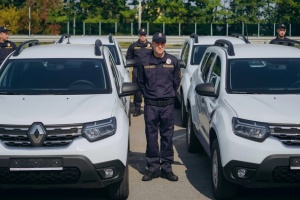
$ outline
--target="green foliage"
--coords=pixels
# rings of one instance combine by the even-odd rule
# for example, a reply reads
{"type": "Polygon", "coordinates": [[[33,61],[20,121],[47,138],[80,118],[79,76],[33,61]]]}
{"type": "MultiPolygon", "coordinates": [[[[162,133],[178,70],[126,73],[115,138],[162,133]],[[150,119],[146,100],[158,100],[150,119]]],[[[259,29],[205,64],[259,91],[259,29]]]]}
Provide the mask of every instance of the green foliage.
{"type": "MultiPolygon", "coordinates": [[[[242,22],[249,24],[266,23],[264,24],[283,23],[298,23],[300,20],[300,0],[183,0],[141,0],[142,12],[142,22],[159,23],[174,23],[223,24],[227,23],[232,24],[239,24],[242,22]]],[[[13,33],[26,34],[29,30],[29,22],[28,11],[30,6],[31,12],[30,26],[32,34],[59,34],[61,23],[73,22],[74,18],[76,22],[97,23],[101,22],[106,23],[115,23],[113,22],[124,23],[138,23],[138,10],[139,0],[125,1],[127,0],[79,0],[25,0],[0,0],[0,6],[1,12],[0,25],[9,26],[13,33]]]]}

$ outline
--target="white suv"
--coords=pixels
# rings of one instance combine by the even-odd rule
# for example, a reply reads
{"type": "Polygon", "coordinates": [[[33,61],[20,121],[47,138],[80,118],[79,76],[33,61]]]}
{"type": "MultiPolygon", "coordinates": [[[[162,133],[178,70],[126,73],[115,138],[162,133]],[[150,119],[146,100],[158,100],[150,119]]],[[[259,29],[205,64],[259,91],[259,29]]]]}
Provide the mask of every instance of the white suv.
{"type": "Polygon", "coordinates": [[[300,104],[300,50],[294,47],[266,44],[237,45],[225,40],[217,40],[214,46],[207,48],[200,65],[193,74],[189,94],[188,109],[189,107],[188,124],[186,135],[188,151],[193,152],[199,150],[200,143],[211,159],[212,182],[213,194],[218,199],[233,199],[236,195],[238,185],[249,187],[288,187],[300,185],[300,136],[300,112],[298,108],[300,104]]]}
{"type": "Polygon", "coordinates": [[[123,82],[114,60],[108,48],[103,46],[100,40],[95,41],[95,45],[38,45],[38,40],[23,42],[6,60],[2,65],[0,71],[0,96],[1,102],[0,107],[1,111],[0,118],[0,159],[1,163],[0,188],[108,188],[109,194],[112,199],[126,199],[129,193],[128,170],[128,163],[127,159],[129,138],[129,121],[126,111],[126,101],[124,97],[135,93],[139,89],[136,84],[123,82]]]}
{"type": "Polygon", "coordinates": [[[190,86],[190,80],[194,71],[197,69],[202,58],[204,52],[206,48],[213,45],[217,39],[226,39],[230,41],[234,44],[244,44],[250,42],[242,35],[238,34],[234,34],[231,36],[199,36],[196,34],[191,34],[190,38],[186,39],[179,54],[179,59],[183,60],[185,64],[186,68],[181,68],[181,72],[182,76],[181,83],[177,94],[177,98],[180,102],[181,108],[181,123],[183,127],[186,127],[187,119],[187,96],[188,90],[190,86]]]}

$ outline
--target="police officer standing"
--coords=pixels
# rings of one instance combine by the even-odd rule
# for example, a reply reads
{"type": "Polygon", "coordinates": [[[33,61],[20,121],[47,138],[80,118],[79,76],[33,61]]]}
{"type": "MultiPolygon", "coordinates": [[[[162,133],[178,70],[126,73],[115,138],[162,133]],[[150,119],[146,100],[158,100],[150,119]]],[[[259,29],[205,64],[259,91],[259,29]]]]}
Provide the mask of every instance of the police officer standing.
{"type": "Polygon", "coordinates": [[[172,172],[172,164],[174,160],[174,155],[172,139],[174,132],[174,104],[176,92],[180,83],[180,67],[177,58],[165,52],[166,40],[165,34],[158,32],[153,35],[152,42],[152,46],[153,50],[151,54],[144,58],[139,60],[138,69],[138,76],[137,81],[144,97],[145,106],[144,109],[144,115],[147,144],[146,151],[146,160],[148,168],[147,173],[143,176],[142,181],[150,181],[154,178],[158,178],[161,171],[161,176],[171,181],[178,181],[178,177],[172,172]],[[158,144],[158,131],[160,134],[160,148],[158,144]]]}
{"type": "Polygon", "coordinates": [[[11,30],[9,30],[2,26],[1,28],[0,26],[0,66],[2,63],[9,54],[16,49],[16,44],[11,41],[8,40],[8,32],[11,30]]]}
{"type": "MultiPolygon", "coordinates": [[[[138,41],[135,42],[130,45],[127,51],[126,55],[126,59],[135,59],[137,60],[146,56],[151,53],[152,50],[151,43],[147,41],[147,33],[146,29],[143,28],[138,31],[138,37],[139,37],[138,41]]],[[[135,93],[134,98],[135,112],[134,110],[133,116],[136,116],[141,115],[141,109],[142,97],[142,93],[139,91],[135,93]]],[[[132,82],[136,82],[137,74],[137,69],[138,68],[134,67],[132,73],[132,82]]]]}
{"type": "Polygon", "coordinates": [[[276,44],[276,43],[278,44],[290,46],[294,46],[294,44],[292,43],[288,43],[284,41],[291,40],[285,36],[286,32],[286,28],[285,24],[279,24],[277,27],[277,36],[276,38],[271,40],[269,43],[270,44],[276,44]]]}

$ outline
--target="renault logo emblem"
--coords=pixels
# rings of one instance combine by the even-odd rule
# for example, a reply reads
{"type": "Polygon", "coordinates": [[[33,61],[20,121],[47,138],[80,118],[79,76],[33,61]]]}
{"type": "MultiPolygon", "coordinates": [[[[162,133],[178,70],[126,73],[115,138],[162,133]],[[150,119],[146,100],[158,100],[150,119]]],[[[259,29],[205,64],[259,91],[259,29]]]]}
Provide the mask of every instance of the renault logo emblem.
{"type": "Polygon", "coordinates": [[[44,141],[46,137],[46,131],[43,124],[39,122],[35,122],[37,123],[33,123],[31,127],[28,132],[28,136],[30,140],[32,145],[36,147],[41,146],[42,146],[44,141]]]}

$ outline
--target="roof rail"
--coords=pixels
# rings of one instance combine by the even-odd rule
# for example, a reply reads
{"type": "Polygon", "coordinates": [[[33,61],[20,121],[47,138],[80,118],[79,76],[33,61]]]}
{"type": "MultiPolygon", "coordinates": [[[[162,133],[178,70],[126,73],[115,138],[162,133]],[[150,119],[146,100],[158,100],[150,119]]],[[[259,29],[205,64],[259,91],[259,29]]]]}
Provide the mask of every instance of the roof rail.
{"type": "Polygon", "coordinates": [[[13,54],[13,56],[18,56],[24,48],[24,47],[27,43],[29,48],[30,47],[35,46],[40,44],[39,41],[40,40],[27,40],[29,41],[25,41],[20,44],[17,48],[13,54]]]}
{"type": "MultiPolygon", "coordinates": [[[[291,46],[295,46],[295,44],[300,44],[300,41],[289,39],[282,39],[274,41],[273,45],[274,44],[280,45],[291,46]]],[[[299,45],[298,46],[299,48],[299,45]]]]}
{"type": "Polygon", "coordinates": [[[228,55],[233,56],[235,55],[234,48],[231,42],[227,40],[222,39],[216,40],[214,44],[214,46],[226,47],[224,46],[227,45],[227,49],[228,55]]]}
{"type": "Polygon", "coordinates": [[[101,40],[97,39],[95,42],[95,55],[97,56],[101,56],[101,53],[100,48],[102,45],[102,44],[101,40]]]}
{"type": "Polygon", "coordinates": [[[71,35],[67,33],[62,35],[57,43],[62,43],[65,38],[67,38],[71,37],[71,35]]]}
{"type": "Polygon", "coordinates": [[[198,35],[196,33],[192,33],[190,36],[190,38],[194,38],[194,43],[198,43],[198,35]]]}
{"type": "Polygon", "coordinates": [[[233,33],[231,36],[233,37],[240,38],[248,44],[250,44],[250,42],[243,34],[237,33],[233,33]]]}
{"type": "Polygon", "coordinates": [[[113,39],[112,38],[113,36],[110,32],[108,37],[109,39],[109,43],[113,43],[113,39]]]}

